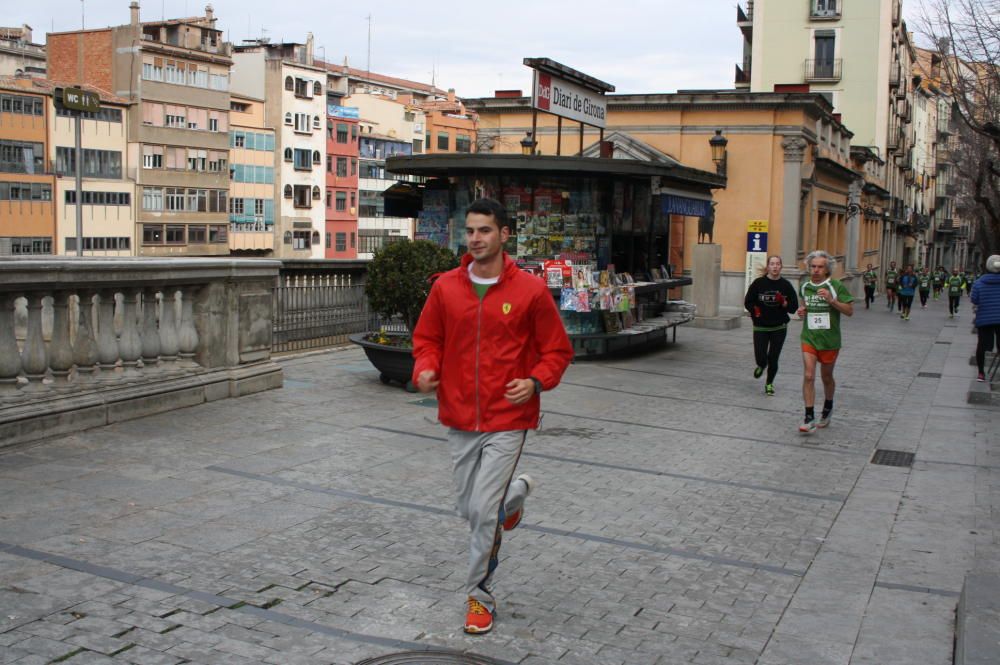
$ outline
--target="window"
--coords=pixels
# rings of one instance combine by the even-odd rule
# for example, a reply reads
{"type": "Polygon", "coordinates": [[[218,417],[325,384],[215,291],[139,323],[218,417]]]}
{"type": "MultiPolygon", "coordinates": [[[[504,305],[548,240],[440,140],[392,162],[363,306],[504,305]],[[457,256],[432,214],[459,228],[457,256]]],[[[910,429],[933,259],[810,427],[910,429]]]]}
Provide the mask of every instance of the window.
{"type": "Polygon", "coordinates": [[[289,112],[285,114],[284,121],[285,125],[289,125],[289,126],[293,125],[293,113],[289,112]]]}
{"type": "Polygon", "coordinates": [[[305,185],[296,185],[292,187],[293,193],[292,197],[294,207],[299,208],[311,208],[311,190],[309,186],[305,185]]]}
{"type": "Polygon", "coordinates": [[[242,148],[246,146],[246,134],[240,131],[236,131],[231,134],[231,147],[238,148],[242,148]]]}
{"type": "MultiPolygon", "coordinates": [[[[122,175],[121,168],[121,153],[117,151],[111,151],[88,149],[83,149],[82,172],[84,177],[121,179],[122,175]]],[[[56,147],[56,174],[61,175],[74,175],[76,171],[76,157],[75,148],[56,147]]]]}
{"type": "Polygon", "coordinates": [[[471,138],[467,135],[462,135],[456,135],[455,145],[456,144],[456,152],[468,153],[471,152],[471,138]]]}
{"type": "MultiPolygon", "coordinates": [[[[78,115],[83,119],[87,119],[110,122],[116,122],[120,123],[122,120],[122,110],[115,108],[101,107],[98,112],[82,111],[73,111],[57,103],[55,107],[56,116],[69,117],[74,117],[78,115]]],[[[33,115],[40,115],[40,113],[36,113],[33,115]]]]}
{"type": "Polygon", "coordinates": [[[313,95],[316,96],[320,96],[322,93],[322,87],[319,81],[313,83],[313,95]]]}
{"type": "Polygon", "coordinates": [[[188,149],[187,154],[187,170],[194,171],[203,172],[207,170],[207,150],[192,149],[188,149]]]}
{"type": "Polygon", "coordinates": [[[314,186],[312,189],[312,199],[315,200],[320,200],[321,198],[321,192],[318,186],[314,186]]]}
{"type": "Polygon", "coordinates": [[[230,101],[230,110],[236,112],[244,113],[249,112],[250,108],[250,104],[240,103],[242,102],[230,101]]]}
{"type": "Polygon", "coordinates": [[[832,30],[824,30],[815,32],[815,76],[819,78],[832,78],[834,74],[835,46],[835,32],[832,30]]]}
{"type": "Polygon", "coordinates": [[[208,126],[209,131],[215,132],[219,132],[219,122],[218,118],[210,118],[208,126]]]}
{"type": "Polygon", "coordinates": [[[226,170],[226,166],[228,161],[227,157],[227,153],[220,151],[208,151],[208,171],[213,172],[222,172],[226,170]]]}
{"type": "Polygon", "coordinates": [[[326,194],[326,207],[329,209],[332,205],[332,191],[327,189],[326,194]]]}
{"type": "Polygon", "coordinates": [[[193,225],[187,227],[188,235],[188,244],[202,243],[206,243],[206,234],[207,230],[205,225],[193,225]]]}
{"type": "Polygon", "coordinates": [[[342,252],[346,251],[346,233],[342,232],[336,232],[336,252],[342,252]]]}
{"type": "Polygon", "coordinates": [[[838,0],[813,0],[813,7],[812,16],[817,17],[834,17],[839,16],[838,5],[838,0]]]}
{"type": "Polygon", "coordinates": [[[147,61],[143,63],[142,77],[146,80],[155,81],[163,81],[163,73],[162,58],[153,58],[152,61],[147,61]]]}
{"type": "Polygon", "coordinates": [[[356,192],[352,191],[350,193],[350,205],[352,209],[356,206],[356,192]]]}
{"type": "Polygon", "coordinates": [[[295,170],[310,170],[312,166],[311,156],[309,150],[305,149],[293,149],[294,157],[293,161],[295,170]]]}
{"type": "Polygon", "coordinates": [[[44,152],[42,143],[38,143],[4,140],[0,140],[0,172],[29,174],[42,173],[44,169],[44,152]]]}
{"type": "Polygon", "coordinates": [[[338,212],[342,212],[346,210],[346,193],[342,191],[338,191],[336,194],[336,209],[338,212]]]}
{"type": "Polygon", "coordinates": [[[337,123],[337,142],[343,144],[348,143],[348,125],[343,123],[337,123]]]}
{"type": "Polygon", "coordinates": [[[316,130],[320,130],[321,128],[321,121],[319,116],[314,114],[313,119],[313,129],[316,130]]]}
{"type": "Polygon", "coordinates": [[[339,177],[347,177],[347,158],[338,156],[336,160],[336,175],[339,177]]]}
{"type": "Polygon", "coordinates": [[[312,156],[313,165],[322,165],[322,154],[318,151],[313,151],[312,156]]]}
{"type": "Polygon", "coordinates": [[[446,151],[450,149],[450,145],[449,134],[446,132],[439,132],[437,138],[437,148],[440,150],[444,150],[446,151]]]}
{"type": "Polygon", "coordinates": [[[294,231],[292,235],[292,248],[297,250],[310,249],[311,245],[310,241],[311,233],[308,231],[294,231]]]}
{"type": "Polygon", "coordinates": [[[163,188],[143,187],[142,206],[143,210],[154,211],[163,211],[163,188]]]}
{"type": "Polygon", "coordinates": [[[284,161],[291,162],[293,157],[293,152],[291,148],[285,148],[283,153],[284,161]]]}
{"type": "Polygon", "coordinates": [[[352,139],[357,139],[358,137],[358,128],[356,124],[352,124],[351,127],[351,135],[352,139]]]}
{"type": "Polygon", "coordinates": [[[293,187],[290,185],[285,185],[283,192],[284,198],[293,198],[293,187]]]}
{"type": "Polygon", "coordinates": [[[423,152],[423,141],[420,139],[413,139],[412,143],[413,145],[413,154],[419,154],[423,152]]]}
{"type": "Polygon", "coordinates": [[[307,98],[311,98],[312,87],[309,80],[298,78],[294,78],[294,93],[296,97],[307,98]]]}
{"type": "MultiPolygon", "coordinates": [[[[84,190],[82,196],[84,205],[130,205],[131,197],[130,192],[118,192],[90,191],[84,190]]],[[[65,203],[69,205],[75,205],[76,201],[76,194],[75,190],[68,190],[64,192],[65,198],[65,203]]],[[[2,192],[0,192],[0,198],[2,198],[2,192]]]]}
{"type": "Polygon", "coordinates": [[[143,224],[143,245],[159,244],[163,244],[164,240],[164,233],[162,225],[143,224]]]}
{"type": "Polygon", "coordinates": [[[311,123],[309,115],[305,113],[294,113],[294,131],[301,133],[311,133],[311,123]]]}
{"type": "MultiPolygon", "coordinates": [[[[25,200],[48,201],[52,201],[52,192],[51,185],[40,183],[16,183],[0,182],[0,200],[25,200]]],[[[66,193],[73,193],[75,201],[75,191],[71,190],[66,193]]]]}
{"type": "Polygon", "coordinates": [[[233,214],[240,215],[244,214],[244,198],[232,198],[230,201],[230,213],[233,214]]]}
{"type": "Polygon", "coordinates": [[[332,170],[334,162],[333,155],[327,153],[326,170],[328,173],[332,173],[332,170]]]}
{"type": "Polygon", "coordinates": [[[358,162],[357,158],[351,158],[351,175],[353,176],[357,174],[357,168],[358,162]]]}
{"type": "Polygon", "coordinates": [[[143,168],[148,169],[159,169],[163,168],[163,154],[164,150],[163,146],[157,146],[143,145],[143,168]]]}
{"type": "Polygon", "coordinates": [[[228,226],[224,225],[210,225],[208,228],[208,243],[228,243],[228,226]]]}
{"type": "Polygon", "coordinates": [[[185,244],[185,227],[182,225],[166,225],[165,240],[166,244],[185,244]]]}
{"type": "Polygon", "coordinates": [[[294,91],[294,80],[292,76],[287,76],[284,81],[285,90],[290,91],[294,91]]]}
{"type": "Polygon", "coordinates": [[[350,245],[353,250],[356,246],[356,233],[351,231],[350,236],[350,245]]]}
{"type": "Polygon", "coordinates": [[[164,189],[164,196],[165,210],[172,212],[183,211],[185,208],[185,188],[171,188],[169,187],[164,189]]]}

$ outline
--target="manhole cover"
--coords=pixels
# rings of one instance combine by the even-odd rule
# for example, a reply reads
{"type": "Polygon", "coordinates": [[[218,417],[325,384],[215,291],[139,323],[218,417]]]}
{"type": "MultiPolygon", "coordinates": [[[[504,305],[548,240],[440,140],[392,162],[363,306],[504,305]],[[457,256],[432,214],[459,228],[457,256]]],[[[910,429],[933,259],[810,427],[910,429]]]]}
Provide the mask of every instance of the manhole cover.
{"type": "Polygon", "coordinates": [[[911,467],[914,459],[914,453],[909,452],[881,449],[877,449],[871,460],[871,464],[901,467],[911,467]]]}
{"type": "Polygon", "coordinates": [[[917,376],[925,378],[941,378],[943,374],[934,372],[919,372],[917,376]]]}
{"type": "Polygon", "coordinates": [[[427,651],[415,651],[384,655],[360,661],[355,665],[501,665],[505,662],[473,654],[448,651],[429,650],[427,651]]]}

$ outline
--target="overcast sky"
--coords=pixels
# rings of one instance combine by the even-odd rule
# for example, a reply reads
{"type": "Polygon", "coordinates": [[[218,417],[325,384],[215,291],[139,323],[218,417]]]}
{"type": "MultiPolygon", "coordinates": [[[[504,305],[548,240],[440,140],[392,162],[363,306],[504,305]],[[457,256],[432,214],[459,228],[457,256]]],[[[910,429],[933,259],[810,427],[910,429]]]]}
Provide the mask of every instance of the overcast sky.
{"type": "MultiPolygon", "coordinates": [[[[548,57],[615,85],[618,93],[654,93],[696,88],[732,88],[735,64],[742,59],[742,37],[736,25],[736,0],[504,0],[500,2],[448,3],[377,0],[336,1],[212,0],[219,27],[233,43],[263,35],[274,41],[305,41],[307,31],[314,32],[317,56],[341,64],[346,56],[351,67],[368,68],[369,19],[371,15],[371,71],[428,83],[433,79],[439,88],[453,87],[463,97],[491,96],[496,89],[530,89],[530,70],[522,64],[523,57],[548,57]]],[[[7,25],[28,24],[34,28],[34,41],[43,42],[45,32],[79,29],[82,19],[88,29],[128,23],[129,0],[35,0],[29,3],[1,0],[6,7],[2,21],[7,25]]],[[[140,0],[142,21],[204,14],[205,0],[140,0]]],[[[904,18],[915,13],[917,0],[904,0],[904,18]]]]}

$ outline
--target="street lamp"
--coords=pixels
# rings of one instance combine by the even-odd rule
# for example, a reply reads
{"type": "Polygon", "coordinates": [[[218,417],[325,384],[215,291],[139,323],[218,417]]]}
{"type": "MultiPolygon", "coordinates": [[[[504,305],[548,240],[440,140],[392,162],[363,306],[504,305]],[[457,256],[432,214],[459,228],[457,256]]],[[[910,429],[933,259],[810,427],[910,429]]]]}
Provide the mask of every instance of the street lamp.
{"type": "Polygon", "coordinates": [[[526,136],[520,142],[522,150],[522,155],[527,156],[533,155],[535,151],[536,142],[533,138],[532,133],[530,130],[526,132],[526,136]]]}
{"type": "Polygon", "coordinates": [[[714,136],[709,140],[711,151],[712,160],[716,166],[716,171],[718,175],[726,176],[727,162],[727,152],[726,148],[728,144],[728,140],[722,135],[722,130],[717,129],[714,136]]]}

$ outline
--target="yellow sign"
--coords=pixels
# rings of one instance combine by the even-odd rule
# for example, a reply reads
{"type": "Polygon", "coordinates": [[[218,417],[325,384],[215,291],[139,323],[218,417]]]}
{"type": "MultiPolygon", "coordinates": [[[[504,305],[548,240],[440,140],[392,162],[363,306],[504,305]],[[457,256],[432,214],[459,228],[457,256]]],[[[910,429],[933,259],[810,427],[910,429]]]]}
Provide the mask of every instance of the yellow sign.
{"type": "Polygon", "coordinates": [[[768,228],[769,224],[767,220],[749,220],[747,223],[747,233],[756,233],[758,232],[763,233],[768,232],[768,228]]]}

